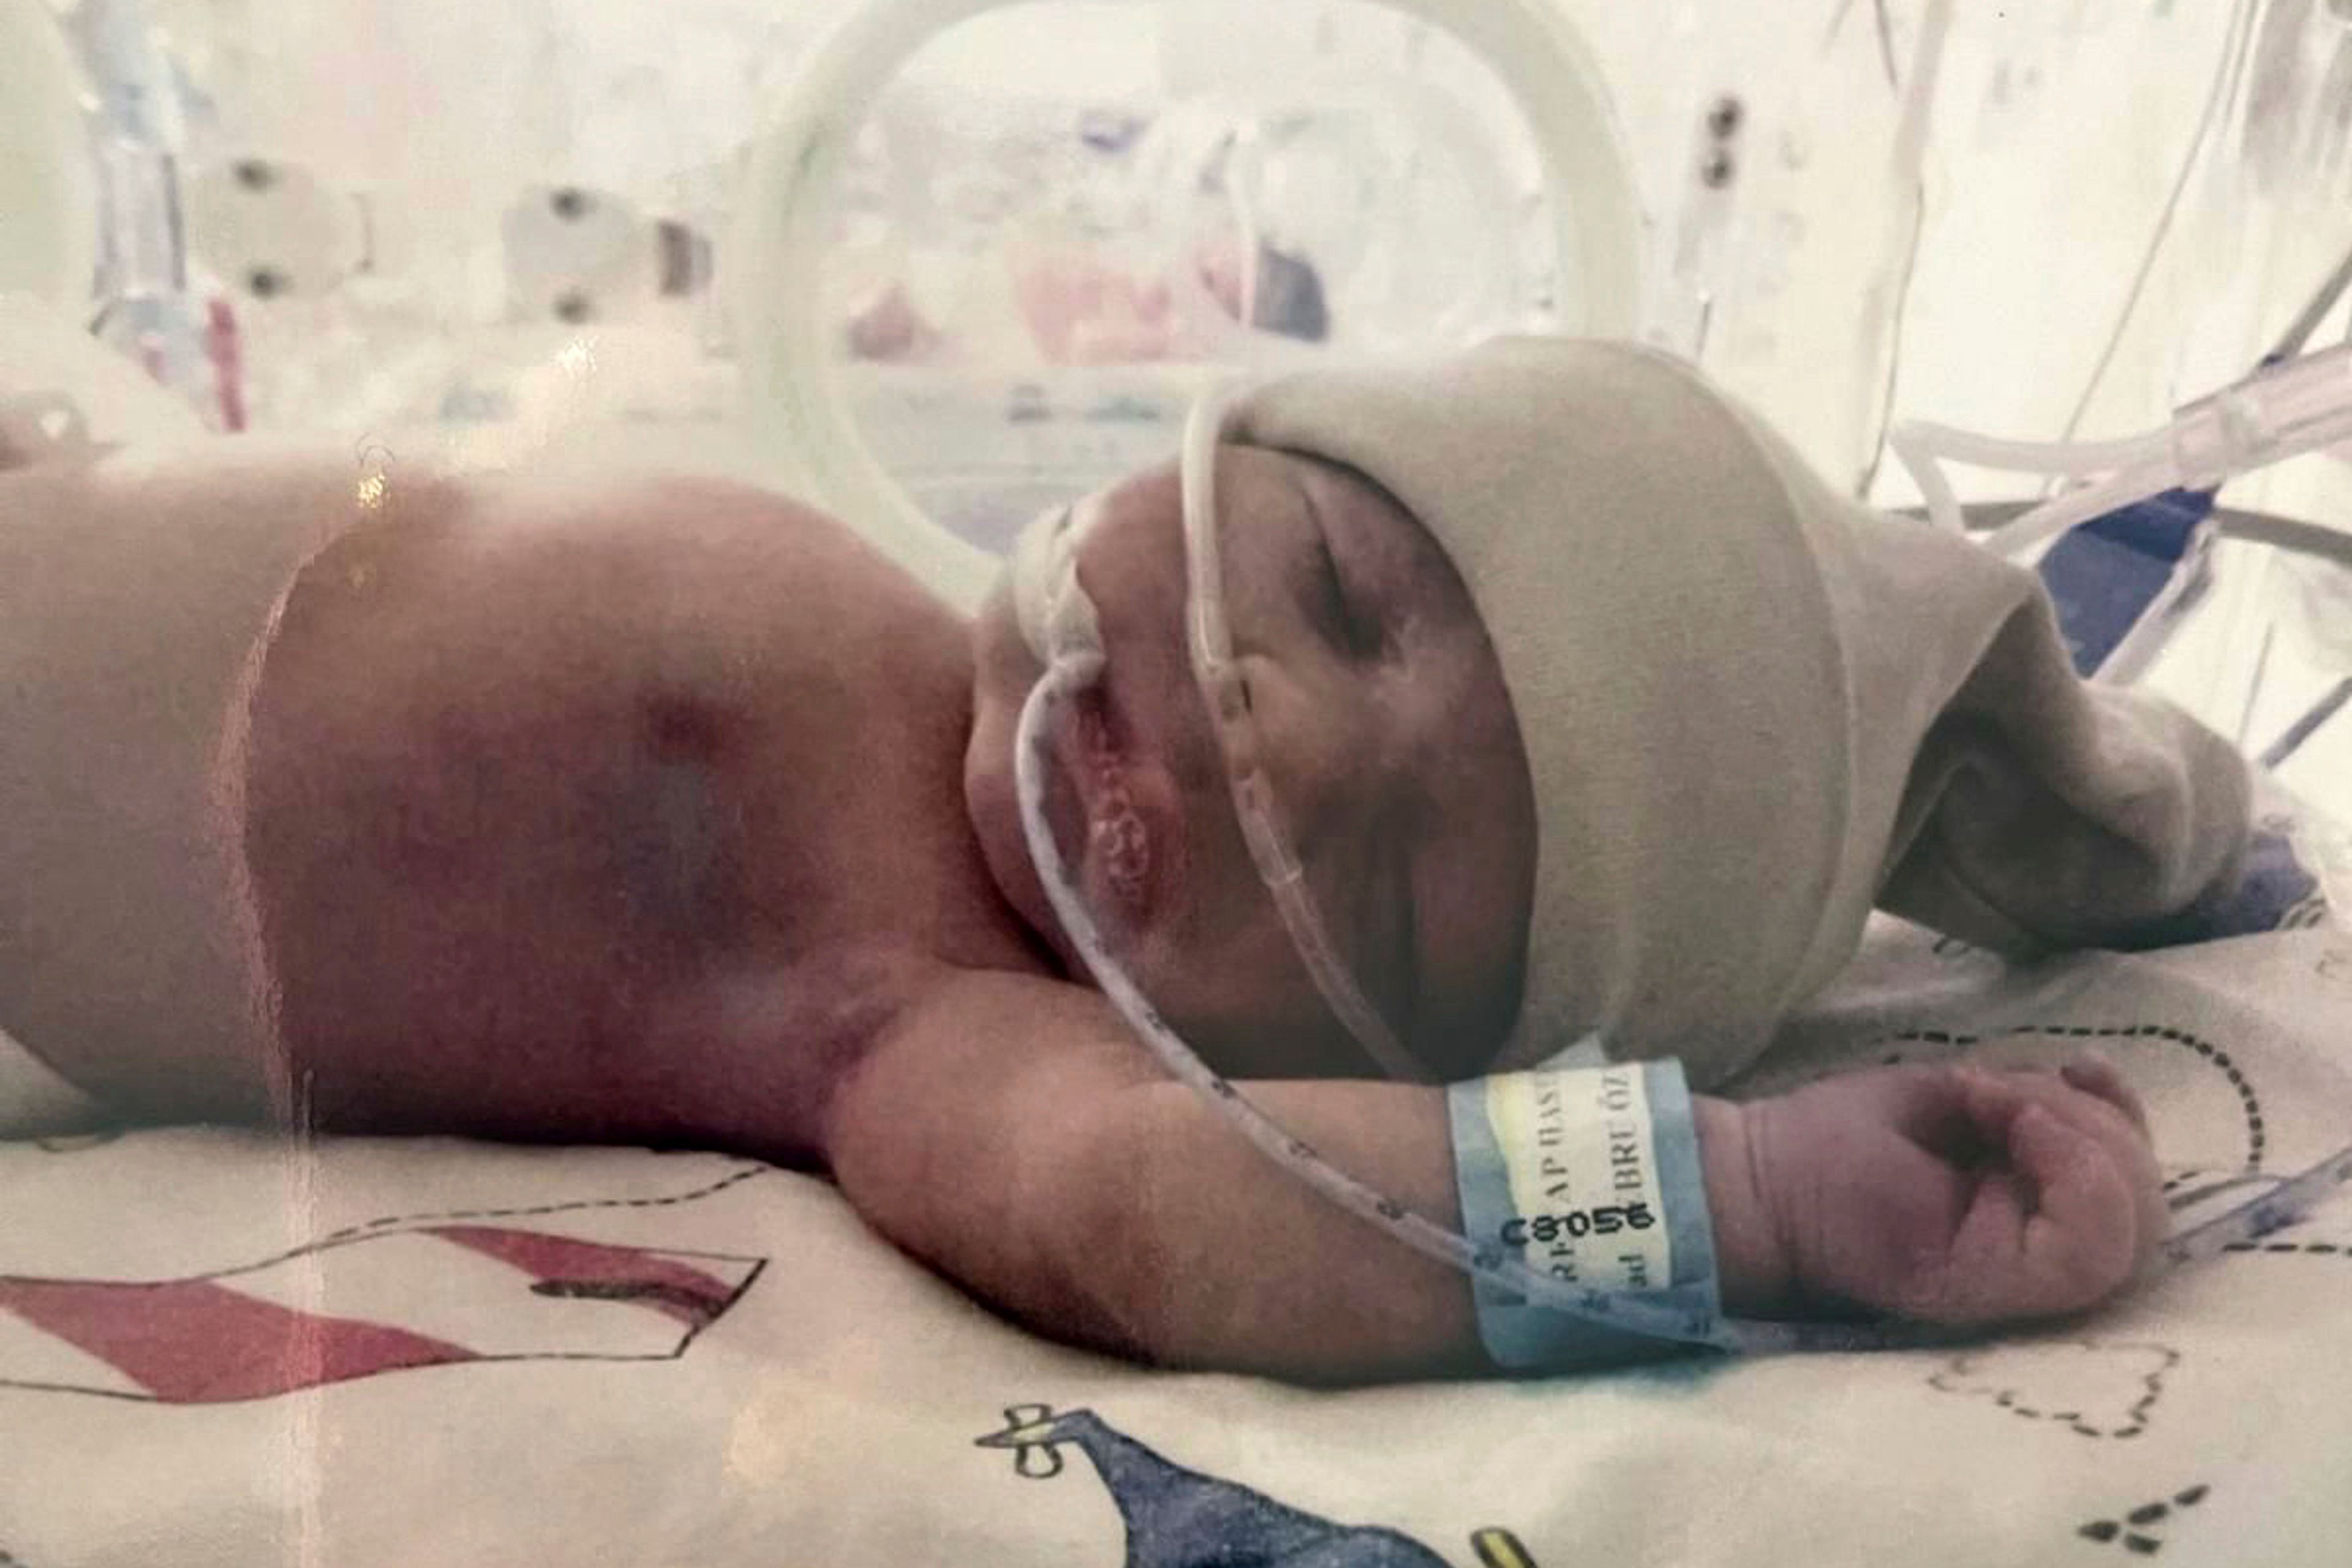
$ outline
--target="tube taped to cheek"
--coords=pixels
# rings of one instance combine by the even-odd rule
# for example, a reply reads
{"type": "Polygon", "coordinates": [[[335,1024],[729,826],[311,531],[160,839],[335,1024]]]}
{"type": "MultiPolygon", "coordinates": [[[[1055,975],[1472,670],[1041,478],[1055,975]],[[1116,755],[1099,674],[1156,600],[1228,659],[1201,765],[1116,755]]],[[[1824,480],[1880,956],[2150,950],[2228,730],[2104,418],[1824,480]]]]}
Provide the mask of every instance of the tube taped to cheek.
{"type": "MultiPolygon", "coordinates": [[[[1660,1308],[1714,1317],[1720,1310],[1720,1293],[1699,1149],[1687,1087],[1679,1063],[1669,1060],[1584,1067],[1552,1066],[1454,1084],[1447,1094],[1464,1233],[1475,1246],[1503,1247],[1537,1273],[1574,1287],[1646,1298],[1660,1308]]],[[[1658,1341],[1537,1305],[1499,1281],[1476,1277],[1474,1286],[1481,1339],[1492,1361],[1507,1370],[1563,1369],[1611,1364],[1655,1355],[1658,1341]]]]}
{"type": "Polygon", "coordinates": [[[1077,579],[1075,551],[1084,531],[1075,525],[1075,509],[1064,508],[1040,515],[1016,538],[1009,568],[1015,620],[1032,654],[1047,666],[1065,660],[1101,655],[1102,646],[1094,604],[1077,579]]]}

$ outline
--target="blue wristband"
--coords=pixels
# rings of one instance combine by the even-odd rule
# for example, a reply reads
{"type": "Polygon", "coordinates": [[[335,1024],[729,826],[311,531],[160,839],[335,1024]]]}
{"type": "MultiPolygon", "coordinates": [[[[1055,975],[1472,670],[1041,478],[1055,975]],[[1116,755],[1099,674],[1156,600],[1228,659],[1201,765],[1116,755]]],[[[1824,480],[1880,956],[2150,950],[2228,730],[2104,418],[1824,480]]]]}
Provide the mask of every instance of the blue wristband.
{"type": "MultiPolygon", "coordinates": [[[[1531,1269],[1575,1285],[1634,1295],[1685,1314],[1718,1314],[1720,1293],[1701,1159],[1687,1086],[1679,1062],[1670,1061],[1549,1068],[1452,1085],[1448,1103],[1464,1231],[1476,1247],[1499,1246],[1531,1269]]],[[[1473,1279],[1480,1332],[1488,1355],[1499,1366],[1516,1371],[1602,1366],[1656,1356],[1659,1342],[1533,1303],[1503,1284],[1473,1279]]]]}

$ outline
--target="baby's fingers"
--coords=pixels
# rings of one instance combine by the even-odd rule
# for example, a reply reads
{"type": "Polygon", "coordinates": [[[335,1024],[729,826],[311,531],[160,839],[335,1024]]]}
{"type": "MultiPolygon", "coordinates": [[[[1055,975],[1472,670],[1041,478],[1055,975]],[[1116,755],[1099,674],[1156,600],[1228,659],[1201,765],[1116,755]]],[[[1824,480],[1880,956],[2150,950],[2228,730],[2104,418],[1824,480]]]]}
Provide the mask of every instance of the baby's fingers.
{"type": "Polygon", "coordinates": [[[2058,1080],[2028,1081],[2027,1097],[2079,1134],[2091,1139],[2104,1149],[2134,1197],[2136,1255],[2152,1250],[2169,1225],[2158,1165],[2144,1107],[2115,1067],[2103,1058],[2093,1056],[2066,1063],[2058,1080]]]}
{"type": "Polygon", "coordinates": [[[2097,1053],[2086,1053],[2064,1063],[2060,1069],[2062,1077],[2068,1085],[2107,1102],[2124,1114],[2144,1134],[2150,1131],[2147,1116],[2142,1101],[2108,1058],[2097,1053]]]}
{"type": "Polygon", "coordinates": [[[2089,1306],[2123,1284],[2130,1276],[2138,1256],[2137,1194],[2111,1152],[2095,1138],[2073,1127],[2041,1105],[2027,1105],[2011,1121],[2010,1149],[2014,1166],[2037,1202],[2023,1228],[2023,1256],[2030,1300],[2021,1310],[2036,1312],[2067,1311],[2089,1306]]]}
{"type": "Polygon", "coordinates": [[[2088,1307],[2127,1279],[2137,1257],[2136,1194],[2108,1151],[2001,1079],[1977,1077],[1969,1085],[1970,1106],[1986,1147],[2005,1152],[2006,1160],[1979,1172],[1954,1239],[1945,1300],[1925,1314],[1955,1321],[1982,1321],[2063,1313],[2088,1307]]]}

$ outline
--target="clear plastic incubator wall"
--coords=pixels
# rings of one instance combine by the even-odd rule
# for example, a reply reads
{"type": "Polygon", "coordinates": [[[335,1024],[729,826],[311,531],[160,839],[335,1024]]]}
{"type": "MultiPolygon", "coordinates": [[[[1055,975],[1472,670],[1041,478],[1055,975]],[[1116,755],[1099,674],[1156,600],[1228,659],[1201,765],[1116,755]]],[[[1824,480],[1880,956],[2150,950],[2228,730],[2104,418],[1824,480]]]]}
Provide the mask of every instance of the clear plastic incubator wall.
{"type": "MultiPolygon", "coordinates": [[[[835,513],[948,599],[970,605],[1032,519],[1179,448],[1228,378],[1536,331],[1634,339],[1692,360],[1759,408],[1833,485],[2036,564],[2082,673],[2172,695],[2341,825],[2352,802],[2352,0],[0,0],[0,470],[48,448],[295,438],[343,445],[376,483],[392,459],[481,473],[560,463],[702,469],[775,487],[835,513]]],[[[1,1390],[105,1397],[0,1409],[0,1567],[75,1560],[26,1543],[122,1538],[141,1563],[166,1530],[286,1543],[285,1562],[455,1561],[434,1533],[478,1530],[498,1561],[1083,1561],[1241,1562],[1236,1534],[1186,1558],[1116,1531],[1146,1505],[1199,1532],[1201,1473],[1227,1442],[1302,1509],[1455,1530],[1487,1568],[1534,1561],[1511,1530],[1609,1562],[1884,1562],[1893,1539],[1924,1564],[2156,1552],[2194,1509],[2235,1521],[2231,1562],[2341,1562],[2343,1464],[2342,1299],[2252,1276],[2258,1262],[2349,1258],[2343,1079],[2329,1056],[2352,952],[2289,920],[2328,904],[2306,883],[2270,946],[2018,972],[1927,932],[1790,1031],[1796,1053],[1743,1087],[1769,1093],[1829,1061],[2039,1060],[2093,1038],[2142,1046],[2179,1250],[2175,1290],[2110,1336],[1747,1364],[1679,1380],[1319,1394],[1109,1369],[1014,1333],[882,1244],[819,1179],[717,1155],[326,1141],[300,1156],[207,1130],[1,1146],[1,1390]],[[628,1273],[530,1280],[522,1351],[486,1338],[332,1376],[289,1355],[199,1393],[238,1424],[165,1426],[10,1303],[8,1286],[87,1287],[106,1321],[134,1289],[151,1321],[235,1287],[323,1314],[331,1287],[390,1323],[471,1308],[463,1262],[551,1240],[628,1273]],[[1112,1495],[1056,1555],[992,1487],[1059,1476],[1061,1444],[1089,1456],[1112,1495]],[[618,1303],[642,1315],[584,1351],[536,1314],[618,1303]],[[465,1405],[425,1373],[530,1362],[465,1405]],[[304,1394],[375,1378],[328,1426],[304,1394]]],[[[1399,1208],[1261,1118],[1260,1148],[1410,1242],[1399,1208]]],[[[1359,1529],[1363,1555],[1248,1555],[1264,1563],[1434,1563],[1359,1529]]],[[[1213,1100],[1235,1095],[1166,1031],[1162,1060],[1213,1100]]],[[[1466,1237],[1419,1220],[1430,1254],[1475,1265],[1466,1237]]],[[[1227,1486],[1254,1529],[1307,1523],[1227,1486]]],[[[210,1319],[158,1341],[201,1365],[210,1319]]],[[[1854,1349],[1790,1332],[1732,1348],[1854,1349]]]]}
{"type": "MultiPolygon", "coordinates": [[[[1536,330],[1640,336],[1690,356],[1761,405],[1822,469],[1890,507],[1923,500],[1893,434],[1920,421],[2030,444],[2137,436],[2246,375],[2312,306],[2298,347],[2340,339],[2345,314],[2326,286],[2351,239],[2352,11],[2332,0],[2069,0],[2007,8],[1931,0],[1822,0],[1766,8],[1693,0],[1304,0],[1273,5],[1222,0],[861,0],[472,5],[427,0],[5,0],[0,6],[0,279],[13,323],[0,352],[12,427],[38,433],[68,358],[81,421],[314,433],[470,466],[512,465],[544,451],[726,468],[811,494],[955,594],[1038,508],[1175,448],[1184,406],[1210,374],[1536,330]]],[[[2154,679],[2259,752],[2289,740],[2281,775],[2307,791],[2352,773],[2352,722],[2312,721],[2352,663],[2342,569],[2314,552],[2352,512],[2340,447],[2266,468],[2224,494],[2224,519],[2175,570],[2180,604],[2132,650],[2154,679]]],[[[2033,501],[2060,481],[1968,465],[1946,468],[1958,500],[2033,501]]]]}

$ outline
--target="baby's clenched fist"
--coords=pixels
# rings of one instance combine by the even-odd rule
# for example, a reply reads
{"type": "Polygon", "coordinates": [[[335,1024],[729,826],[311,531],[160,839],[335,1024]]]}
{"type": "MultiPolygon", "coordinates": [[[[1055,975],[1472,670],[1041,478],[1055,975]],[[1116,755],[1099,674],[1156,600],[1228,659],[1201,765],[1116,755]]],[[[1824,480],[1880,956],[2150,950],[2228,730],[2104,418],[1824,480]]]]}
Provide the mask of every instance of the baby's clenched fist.
{"type": "Polygon", "coordinates": [[[1772,1316],[1842,1315],[1860,1311],[1951,1325],[1990,1324],[2059,1315],[2096,1305],[2128,1282],[2165,1235],[2167,1210],[2141,1106],[2110,1065],[2088,1057],[2053,1072],[1952,1065],[1889,1067],[1850,1073],[1736,1108],[1736,1125],[1717,1115],[1703,1130],[1727,1305],[1737,1311],[1772,1316]]]}

